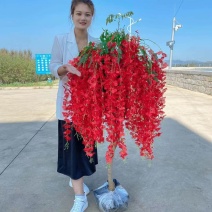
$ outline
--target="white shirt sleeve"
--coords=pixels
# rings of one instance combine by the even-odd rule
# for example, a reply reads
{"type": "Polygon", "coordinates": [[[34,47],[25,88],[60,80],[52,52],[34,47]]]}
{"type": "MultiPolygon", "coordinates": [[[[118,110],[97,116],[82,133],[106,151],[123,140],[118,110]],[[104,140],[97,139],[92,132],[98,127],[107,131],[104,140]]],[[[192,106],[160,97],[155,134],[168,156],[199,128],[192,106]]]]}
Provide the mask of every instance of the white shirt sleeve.
{"type": "Polygon", "coordinates": [[[52,74],[53,75],[57,78],[61,78],[60,77],[58,74],[58,68],[63,65],[63,49],[59,42],[59,40],[57,36],[56,36],[54,40],[54,41],[51,54],[51,59],[49,67],[52,74]]]}

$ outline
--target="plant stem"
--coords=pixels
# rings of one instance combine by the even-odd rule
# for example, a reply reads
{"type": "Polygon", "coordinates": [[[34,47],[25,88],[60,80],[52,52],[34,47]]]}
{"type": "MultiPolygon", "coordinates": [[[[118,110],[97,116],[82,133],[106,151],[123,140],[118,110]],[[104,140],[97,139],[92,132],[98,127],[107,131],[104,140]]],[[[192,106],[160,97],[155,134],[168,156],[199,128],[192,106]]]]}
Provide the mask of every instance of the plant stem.
{"type": "Polygon", "coordinates": [[[111,164],[108,165],[108,180],[109,188],[108,186],[109,191],[114,191],[115,189],[115,185],[113,181],[112,172],[113,158],[111,164]]]}

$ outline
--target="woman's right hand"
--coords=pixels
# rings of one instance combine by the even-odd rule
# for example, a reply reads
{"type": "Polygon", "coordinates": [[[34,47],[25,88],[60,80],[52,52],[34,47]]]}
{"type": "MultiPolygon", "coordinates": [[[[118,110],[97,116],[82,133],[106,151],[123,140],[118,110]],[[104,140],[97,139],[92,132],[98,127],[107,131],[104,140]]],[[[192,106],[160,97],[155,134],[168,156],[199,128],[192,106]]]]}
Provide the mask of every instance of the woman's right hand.
{"type": "Polygon", "coordinates": [[[66,73],[71,73],[76,75],[80,77],[81,75],[81,73],[73,66],[69,64],[64,64],[66,65],[61,65],[63,66],[59,67],[58,71],[58,75],[61,76],[68,74],[66,73]]]}

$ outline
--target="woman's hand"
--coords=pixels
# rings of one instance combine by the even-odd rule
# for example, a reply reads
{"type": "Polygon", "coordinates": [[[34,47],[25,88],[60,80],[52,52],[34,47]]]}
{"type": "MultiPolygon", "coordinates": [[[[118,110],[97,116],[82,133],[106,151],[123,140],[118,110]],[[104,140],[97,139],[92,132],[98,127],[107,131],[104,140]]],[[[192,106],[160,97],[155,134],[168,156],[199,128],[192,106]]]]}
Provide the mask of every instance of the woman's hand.
{"type": "Polygon", "coordinates": [[[71,73],[76,75],[80,77],[81,75],[81,74],[76,68],[69,64],[67,64],[60,66],[58,69],[58,75],[61,76],[68,74],[66,73],[71,73]]]}

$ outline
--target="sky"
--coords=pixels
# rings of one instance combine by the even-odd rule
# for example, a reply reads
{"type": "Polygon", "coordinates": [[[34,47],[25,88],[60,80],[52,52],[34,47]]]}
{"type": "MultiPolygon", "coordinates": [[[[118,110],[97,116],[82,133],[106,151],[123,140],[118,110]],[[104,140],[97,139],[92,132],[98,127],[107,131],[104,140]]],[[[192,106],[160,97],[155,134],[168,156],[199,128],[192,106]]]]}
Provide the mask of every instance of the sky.
{"type": "MultiPolygon", "coordinates": [[[[174,38],[175,42],[173,52],[173,60],[196,60],[204,62],[208,61],[212,61],[212,16],[211,12],[212,4],[212,0],[93,0],[95,7],[95,13],[91,27],[89,29],[89,33],[95,37],[99,37],[103,31],[103,29],[107,29],[112,32],[117,28],[117,21],[106,26],[106,18],[111,14],[124,14],[130,11],[134,13],[132,17],[135,22],[141,18],[142,20],[132,25],[132,35],[137,30],[141,38],[155,51],[161,50],[167,54],[169,60],[170,50],[166,43],[171,40],[172,34],[172,28],[173,18],[176,17],[177,24],[181,24],[182,28],[178,29],[175,33],[174,38]]],[[[32,1],[28,0],[0,0],[0,49],[5,48],[9,50],[31,50],[33,54],[51,53],[52,46],[55,35],[69,32],[73,25],[69,17],[71,0],[38,0],[32,1]]],[[[127,18],[121,22],[121,25],[126,31],[131,19],[127,18]]]]}

